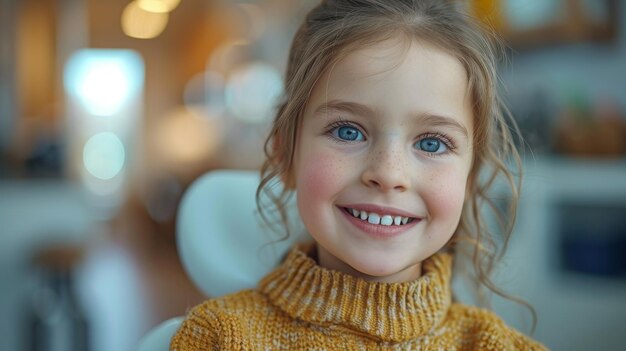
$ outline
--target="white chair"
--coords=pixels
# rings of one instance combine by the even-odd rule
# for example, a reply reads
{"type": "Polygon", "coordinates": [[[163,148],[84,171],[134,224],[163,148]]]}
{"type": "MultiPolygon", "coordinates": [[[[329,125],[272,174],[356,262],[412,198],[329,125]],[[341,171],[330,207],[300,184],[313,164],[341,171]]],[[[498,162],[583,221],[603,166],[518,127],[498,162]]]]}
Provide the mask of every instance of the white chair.
{"type": "MultiPolygon", "coordinates": [[[[184,267],[194,283],[208,296],[217,297],[255,286],[259,280],[277,266],[281,259],[295,242],[306,239],[306,237],[293,235],[284,241],[277,241],[278,236],[270,231],[261,221],[256,209],[255,194],[260,179],[257,171],[211,171],[195,181],[186,192],[179,207],[176,231],[178,249],[184,267]]],[[[169,343],[184,318],[178,317],[166,321],[154,328],[140,340],[138,351],[162,351],[169,350],[169,343]]],[[[302,223],[296,222],[293,233],[301,233],[302,223]]],[[[290,209],[295,210],[294,204],[290,209]]]]}

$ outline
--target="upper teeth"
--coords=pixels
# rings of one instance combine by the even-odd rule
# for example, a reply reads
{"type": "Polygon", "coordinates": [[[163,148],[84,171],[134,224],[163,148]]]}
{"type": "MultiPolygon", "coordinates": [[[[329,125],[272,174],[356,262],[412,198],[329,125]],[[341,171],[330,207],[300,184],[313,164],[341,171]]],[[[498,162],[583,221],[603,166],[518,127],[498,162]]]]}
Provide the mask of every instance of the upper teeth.
{"type": "Polygon", "coordinates": [[[397,216],[387,215],[382,215],[375,213],[371,212],[361,211],[354,209],[348,208],[348,210],[354,217],[359,218],[363,220],[367,220],[370,224],[377,224],[389,226],[393,224],[394,225],[401,225],[407,224],[410,218],[408,217],[397,216]]]}

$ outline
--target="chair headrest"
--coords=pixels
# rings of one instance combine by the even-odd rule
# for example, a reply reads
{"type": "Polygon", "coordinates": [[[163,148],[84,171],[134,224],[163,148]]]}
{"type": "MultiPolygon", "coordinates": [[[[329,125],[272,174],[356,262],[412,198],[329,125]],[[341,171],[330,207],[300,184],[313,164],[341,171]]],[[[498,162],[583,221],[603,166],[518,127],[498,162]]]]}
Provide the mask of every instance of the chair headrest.
{"type": "MultiPolygon", "coordinates": [[[[210,172],[197,179],[189,188],[184,195],[179,208],[177,223],[177,243],[181,260],[190,277],[199,288],[210,297],[220,296],[256,286],[259,280],[276,267],[294,242],[306,239],[305,235],[294,235],[283,241],[277,241],[278,235],[274,233],[261,221],[256,208],[255,195],[260,179],[258,172],[247,171],[221,170],[210,172]]],[[[301,222],[297,221],[295,232],[303,233],[301,222]]],[[[296,206],[291,206],[293,213],[296,206]]]]}

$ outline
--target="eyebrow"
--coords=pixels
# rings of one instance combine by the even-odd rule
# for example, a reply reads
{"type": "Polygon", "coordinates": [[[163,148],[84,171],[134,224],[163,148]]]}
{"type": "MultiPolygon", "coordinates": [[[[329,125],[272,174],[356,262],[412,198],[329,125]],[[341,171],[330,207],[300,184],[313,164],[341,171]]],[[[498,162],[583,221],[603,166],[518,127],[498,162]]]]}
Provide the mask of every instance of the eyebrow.
{"type": "Polygon", "coordinates": [[[434,126],[438,126],[450,128],[456,130],[462,134],[467,138],[469,138],[469,133],[466,127],[454,119],[450,117],[432,114],[428,113],[424,113],[419,117],[420,121],[424,122],[427,124],[434,126]]]}
{"type": "MultiPolygon", "coordinates": [[[[359,103],[337,100],[332,100],[318,106],[314,113],[317,114],[325,114],[331,111],[346,112],[352,114],[369,117],[374,117],[378,115],[377,111],[365,105],[359,103]]],[[[451,117],[428,113],[423,113],[417,116],[417,120],[421,123],[424,123],[430,125],[451,128],[456,130],[462,134],[467,138],[469,137],[469,133],[466,127],[451,117]]]]}
{"type": "Polygon", "coordinates": [[[347,112],[352,114],[370,117],[373,117],[377,115],[376,111],[365,105],[353,102],[337,100],[332,100],[318,106],[316,110],[315,109],[315,114],[325,114],[331,111],[347,112]]]}

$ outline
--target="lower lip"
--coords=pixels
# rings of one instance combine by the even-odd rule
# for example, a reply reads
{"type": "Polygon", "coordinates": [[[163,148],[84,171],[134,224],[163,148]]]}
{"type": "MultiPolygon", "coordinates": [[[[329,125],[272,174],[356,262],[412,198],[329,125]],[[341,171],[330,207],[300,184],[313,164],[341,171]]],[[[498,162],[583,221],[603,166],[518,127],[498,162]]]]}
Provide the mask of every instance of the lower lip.
{"type": "Polygon", "coordinates": [[[366,221],[355,217],[350,214],[342,208],[338,208],[348,221],[363,232],[371,236],[379,238],[389,238],[397,236],[411,229],[421,221],[420,219],[415,219],[411,222],[403,225],[388,225],[390,226],[372,224],[366,221]]]}

